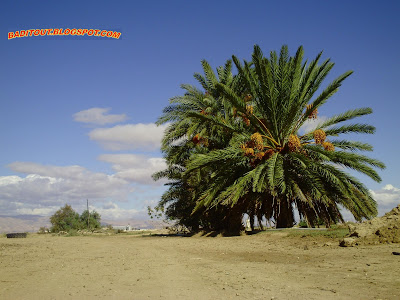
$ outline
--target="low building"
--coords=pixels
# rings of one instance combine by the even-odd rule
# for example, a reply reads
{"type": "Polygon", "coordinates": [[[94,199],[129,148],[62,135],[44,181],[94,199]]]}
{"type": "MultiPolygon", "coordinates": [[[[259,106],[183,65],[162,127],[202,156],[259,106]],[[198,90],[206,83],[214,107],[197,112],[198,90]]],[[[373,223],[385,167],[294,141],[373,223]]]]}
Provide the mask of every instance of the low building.
{"type": "Polygon", "coordinates": [[[130,231],[134,229],[128,224],[129,225],[124,226],[116,225],[112,225],[112,228],[115,230],[130,231]]]}

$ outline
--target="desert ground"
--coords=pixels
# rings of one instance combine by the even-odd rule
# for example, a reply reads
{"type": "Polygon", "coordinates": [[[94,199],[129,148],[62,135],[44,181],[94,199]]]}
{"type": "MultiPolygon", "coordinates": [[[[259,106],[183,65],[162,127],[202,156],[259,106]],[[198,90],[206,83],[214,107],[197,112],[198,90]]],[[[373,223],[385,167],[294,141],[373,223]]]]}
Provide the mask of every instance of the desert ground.
{"type": "Polygon", "coordinates": [[[107,236],[60,236],[29,234],[27,238],[11,239],[0,237],[0,299],[400,299],[400,256],[391,254],[400,250],[400,244],[369,245],[343,248],[338,246],[338,239],[304,234],[290,235],[290,231],[272,231],[233,237],[215,237],[196,235],[191,237],[158,235],[148,233],[132,235],[118,234],[107,236]]]}

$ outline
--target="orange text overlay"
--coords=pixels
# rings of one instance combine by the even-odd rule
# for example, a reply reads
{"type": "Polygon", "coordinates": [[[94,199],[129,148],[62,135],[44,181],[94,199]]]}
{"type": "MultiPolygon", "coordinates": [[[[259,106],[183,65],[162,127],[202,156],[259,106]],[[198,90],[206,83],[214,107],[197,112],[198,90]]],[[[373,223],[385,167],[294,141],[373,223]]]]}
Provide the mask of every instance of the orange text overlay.
{"type": "Polygon", "coordinates": [[[119,39],[121,35],[121,32],[104,30],[96,29],[75,29],[77,28],[72,29],[66,28],[67,29],[59,28],[52,28],[50,29],[37,29],[21,30],[13,32],[8,32],[8,39],[19,38],[33,36],[58,36],[71,35],[82,36],[86,35],[88,36],[105,37],[119,39]]]}

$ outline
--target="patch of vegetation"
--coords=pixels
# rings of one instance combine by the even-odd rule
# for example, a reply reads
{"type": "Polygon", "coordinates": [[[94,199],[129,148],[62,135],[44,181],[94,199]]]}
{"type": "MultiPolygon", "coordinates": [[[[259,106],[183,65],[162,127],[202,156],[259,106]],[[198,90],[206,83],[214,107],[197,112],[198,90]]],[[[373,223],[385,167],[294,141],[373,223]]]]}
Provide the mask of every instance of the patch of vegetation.
{"type": "Polygon", "coordinates": [[[67,235],[64,236],[68,237],[74,236],[78,236],[80,235],[78,231],[75,229],[71,229],[69,230],[67,235]]]}
{"type": "Polygon", "coordinates": [[[150,235],[154,232],[150,230],[139,230],[135,231],[135,230],[133,231],[124,231],[126,232],[122,231],[118,232],[117,233],[125,235],[133,236],[146,235],[150,235]]]}
{"type": "Polygon", "coordinates": [[[298,225],[300,228],[308,228],[308,225],[306,221],[305,220],[301,220],[298,225]]]}
{"type": "Polygon", "coordinates": [[[349,234],[349,230],[350,229],[337,226],[333,226],[332,228],[322,229],[309,229],[305,230],[299,229],[287,229],[284,231],[288,233],[288,237],[318,237],[339,238],[343,238],[349,234]]]}
{"type": "Polygon", "coordinates": [[[50,217],[50,221],[52,225],[50,230],[54,233],[62,231],[70,232],[71,230],[77,231],[82,229],[86,229],[93,230],[101,227],[100,219],[101,219],[100,214],[94,211],[89,214],[88,210],[86,210],[80,215],[72,209],[70,205],[66,204],[65,206],[61,208],[57,211],[50,217]]]}
{"type": "Polygon", "coordinates": [[[37,233],[40,234],[45,234],[51,232],[49,231],[51,230],[46,227],[40,227],[37,233]]]}

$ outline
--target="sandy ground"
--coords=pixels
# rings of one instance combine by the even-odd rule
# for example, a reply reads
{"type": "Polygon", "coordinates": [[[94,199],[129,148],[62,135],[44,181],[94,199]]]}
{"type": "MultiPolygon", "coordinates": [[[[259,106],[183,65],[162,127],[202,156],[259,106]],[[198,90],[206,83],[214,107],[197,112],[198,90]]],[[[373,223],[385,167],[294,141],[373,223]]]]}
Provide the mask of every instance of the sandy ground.
{"type": "Polygon", "coordinates": [[[247,236],[233,237],[187,237],[139,236],[127,235],[62,237],[47,235],[30,235],[25,239],[12,239],[0,238],[0,299],[400,299],[400,256],[392,255],[392,251],[400,251],[400,244],[391,244],[345,248],[338,247],[338,242],[327,238],[297,237],[287,237],[285,232],[273,232],[247,236]]]}

